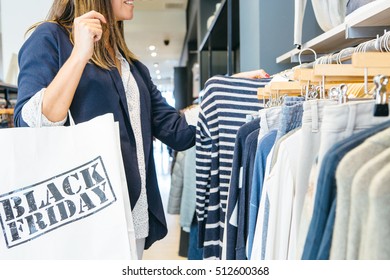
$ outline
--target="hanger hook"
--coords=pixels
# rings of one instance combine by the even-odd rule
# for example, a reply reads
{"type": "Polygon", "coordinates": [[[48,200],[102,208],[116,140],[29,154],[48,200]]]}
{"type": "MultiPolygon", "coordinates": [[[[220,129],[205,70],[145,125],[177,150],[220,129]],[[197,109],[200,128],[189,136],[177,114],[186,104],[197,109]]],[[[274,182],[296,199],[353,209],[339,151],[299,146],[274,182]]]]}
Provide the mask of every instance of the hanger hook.
{"type": "Polygon", "coordinates": [[[387,87],[386,89],[389,80],[387,76],[382,75],[378,75],[374,77],[374,83],[376,86],[375,91],[375,95],[374,97],[375,99],[374,116],[389,116],[389,109],[387,93],[387,87]]]}
{"type": "Polygon", "coordinates": [[[346,103],[347,102],[347,98],[348,86],[345,84],[340,84],[339,87],[339,103],[342,104],[346,103]]]}
{"type": "Polygon", "coordinates": [[[386,87],[388,83],[388,77],[384,75],[378,75],[374,77],[374,83],[375,85],[377,90],[382,91],[382,87],[383,87],[387,88],[386,87]]]}
{"type": "Polygon", "coordinates": [[[311,48],[306,48],[304,49],[303,49],[300,51],[298,56],[299,64],[302,65],[301,56],[304,51],[310,51],[314,54],[315,58],[316,61],[317,59],[317,53],[311,48]]]}

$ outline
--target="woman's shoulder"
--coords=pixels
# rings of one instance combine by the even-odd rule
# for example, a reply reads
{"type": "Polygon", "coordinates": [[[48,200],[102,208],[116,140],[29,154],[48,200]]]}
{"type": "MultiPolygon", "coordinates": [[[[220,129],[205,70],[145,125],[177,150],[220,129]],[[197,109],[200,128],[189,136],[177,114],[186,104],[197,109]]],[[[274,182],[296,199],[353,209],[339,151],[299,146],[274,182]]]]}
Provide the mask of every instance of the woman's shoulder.
{"type": "Polygon", "coordinates": [[[19,52],[20,54],[34,52],[44,52],[50,50],[57,50],[59,46],[64,46],[70,44],[69,36],[67,32],[63,27],[56,23],[52,22],[42,22],[34,28],[31,32],[27,34],[26,38],[19,52]]]}
{"type": "Polygon", "coordinates": [[[51,34],[55,36],[59,35],[68,37],[68,34],[64,27],[59,24],[58,23],[45,21],[37,25],[37,27],[36,27],[31,35],[34,35],[51,34]]]}
{"type": "Polygon", "coordinates": [[[144,64],[139,60],[132,60],[131,62],[139,71],[148,73],[149,71],[146,65],[144,64]]]}
{"type": "Polygon", "coordinates": [[[150,72],[146,65],[141,62],[142,61],[136,60],[132,60],[131,62],[134,68],[137,69],[138,73],[141,75],[145,82],[149,83],[150,79],[151,81],[150,72]]]}

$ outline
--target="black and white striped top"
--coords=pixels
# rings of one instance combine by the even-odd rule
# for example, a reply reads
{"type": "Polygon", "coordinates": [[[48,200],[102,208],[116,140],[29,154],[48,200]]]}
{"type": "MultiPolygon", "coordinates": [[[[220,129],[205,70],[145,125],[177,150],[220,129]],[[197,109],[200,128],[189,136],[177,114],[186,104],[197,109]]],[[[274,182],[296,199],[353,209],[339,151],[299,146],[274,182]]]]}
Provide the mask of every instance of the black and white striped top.
{"type": "Polygon", "coordinates": [[[257,97],[257,89],[269,83],[270,79],[255,80],[222,76],[218,75],[211,78],[206,82],[204,95],[200,104],[200,109],[197,126],[196,145],[196,210],[199,226],[199,246],[204,248],[204,259],[220,259],[225,218],[234,150],[235,138],[238,130],[246,121],[247,115],[257,115],[259,110],[264,107],[257,97]]]}

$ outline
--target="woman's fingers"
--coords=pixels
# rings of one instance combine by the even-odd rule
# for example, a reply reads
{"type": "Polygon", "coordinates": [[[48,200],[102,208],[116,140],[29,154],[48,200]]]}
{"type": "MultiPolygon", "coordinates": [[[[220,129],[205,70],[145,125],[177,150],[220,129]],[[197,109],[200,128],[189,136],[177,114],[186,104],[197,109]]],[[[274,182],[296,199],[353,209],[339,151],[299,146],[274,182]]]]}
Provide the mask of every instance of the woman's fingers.
{"type": "Polygon", "coordinates": [[[246,78],[253,79],[269,78],[270,76],[266,71],[262,69],[259,69],[257,70],[242,72],[232,75],[234,77],[246,78]]]}
{"type": "Polygon", "coordinates": [[[83,60],[88,61],[92,57],[94,49],[94,43],[98,42],[102,37],[103,32],[102,23],[105,24],[106,20],[103,15],[95,11],[91,11],[74,19],[73,33],[74,37],[74,50],[83,60]]]}
{"type": "Polygon", "coordinates": [[[265,70],[261,69],[258,71],[258,78],[269,78],[270,76],[265,70]]]}
{"type": "Polygon", "coordinates": [[[104,23],[107,23],[105,18],[102,14],[97,12],[93,10],[84,14],[77,18],[82,19],[97,19],[104,23]]]}
{"type": "Polygon", "coordinates": [[[102,35],[103,31],[101,23],[99,19],[84,19],[79,22],[79,24],[84,26],[90,33],[95,42],[100,40],[102,35]]]}

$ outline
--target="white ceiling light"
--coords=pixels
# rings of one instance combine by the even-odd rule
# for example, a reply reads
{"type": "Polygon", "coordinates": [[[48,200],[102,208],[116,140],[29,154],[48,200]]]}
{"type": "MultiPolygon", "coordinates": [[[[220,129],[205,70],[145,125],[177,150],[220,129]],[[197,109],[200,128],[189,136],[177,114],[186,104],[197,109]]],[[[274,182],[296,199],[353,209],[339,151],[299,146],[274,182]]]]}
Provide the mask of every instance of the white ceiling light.
{"type": "Polygon", "coordinates": [[[157,48],[153,45],[150,45],[149,48],[150,51],[153,51],[157,48]]]}
{"type": "Polygon", "coordinates": [[[161,75],[158,75],[157,78],[159,80],[162,78],[161,75]]]}
{"type": "Polygon", "coordinates": [[[160,74],[161,73],[160,70],[156,70],[155,72],[156,74],[160,74]]]}
{"type": "Polygon", "coordinates": [[[152,57],[156,57],[157,55],[157,53],[156,52],[152,52],[151,55],[152,57]]]}
{"type": "Polygon", "coordinates": [[[157,63],[155,63],[153,64],[156,69],[159,65],[158,63],[157,63]]]}

